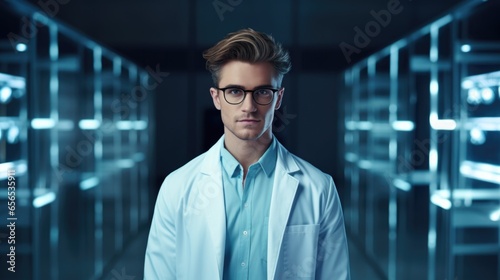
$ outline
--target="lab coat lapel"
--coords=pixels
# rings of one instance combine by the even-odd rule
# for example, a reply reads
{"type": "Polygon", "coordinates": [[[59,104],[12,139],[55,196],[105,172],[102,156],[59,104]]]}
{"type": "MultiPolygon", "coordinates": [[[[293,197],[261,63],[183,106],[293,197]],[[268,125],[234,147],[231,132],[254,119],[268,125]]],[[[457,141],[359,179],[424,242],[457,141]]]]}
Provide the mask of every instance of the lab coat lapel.
{"type": "Polygon", "coordinates": [[[280,250],[285,230],[298,186],[299,181],[290,174],[294,172],[299,171],[299,169],[296,163],[289,153],[282,145],[278,143],[278,155],[272,196],[271,200],[269,220],[268,241],[268,260],[267,267],[268,279],[273,279],[276,272],[277,264],[280,250]]]}
{"type": "MultiPolygon", "coordinates": [[[[201,187],[207,188],[205,193],[210,201],[206,210],[207,223],[210,231],[211,239],[213,241],[214,255],[217,259],[219,276],[216,278],[221,280],[223,272],[224,257],[225,251],[226,225],[224,200],[220,159],[220,148],[224,138],[222,137],[207,153],[202,165],[201,172],[209,177],[203,184],[201,187]]],[[[209,258],[213,256],[205,256],[209,258]]]]}

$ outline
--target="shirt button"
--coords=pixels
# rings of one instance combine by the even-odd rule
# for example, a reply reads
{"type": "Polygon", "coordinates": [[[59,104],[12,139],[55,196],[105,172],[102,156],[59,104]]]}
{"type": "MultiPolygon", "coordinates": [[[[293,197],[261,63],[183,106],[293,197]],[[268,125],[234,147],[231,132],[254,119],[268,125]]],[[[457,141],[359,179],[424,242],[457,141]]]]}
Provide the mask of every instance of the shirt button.
{"type": "Polygon", "coordinates": [[[248,235],[248,231],[243,231],[243,235],[246,235],[244,236],[248,235]]]}
{"type": "Polygon", "coordinates": [[[244,206],[246,208],[250,205],[247,203],[245,203],[244,206]]]}
{"type": "Polygon", "coordinates": [[[242,267],[245,267],[246,265],[245,261],[244,263],[243,261],[241,264],[242,267]]]}

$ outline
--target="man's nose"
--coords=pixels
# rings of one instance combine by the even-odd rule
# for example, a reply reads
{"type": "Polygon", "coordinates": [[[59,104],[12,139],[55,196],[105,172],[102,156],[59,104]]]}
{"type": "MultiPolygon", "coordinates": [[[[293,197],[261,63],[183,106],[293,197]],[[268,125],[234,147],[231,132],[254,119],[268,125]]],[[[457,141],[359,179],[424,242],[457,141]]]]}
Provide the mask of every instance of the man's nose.
{"type": "Polygon", "coordinates": [[[253,93],[251,92],[247,92],[242,103],[242,110],[246,112],[253,112],[257,110],[256,104],[253,98],[253,93]]]}

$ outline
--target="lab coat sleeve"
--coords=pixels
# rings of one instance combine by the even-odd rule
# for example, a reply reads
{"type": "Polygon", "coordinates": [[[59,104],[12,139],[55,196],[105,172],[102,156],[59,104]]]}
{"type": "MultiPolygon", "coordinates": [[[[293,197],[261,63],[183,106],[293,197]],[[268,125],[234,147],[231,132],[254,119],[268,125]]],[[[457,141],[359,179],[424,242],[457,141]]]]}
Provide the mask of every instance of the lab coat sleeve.
{"type": "Polygon", "coordinates": [[[318,242],[316,274],[316,279],[323,279],[350,280],[350,275],[349,256],[342,209],[339,197],[333,181],[330,176],[329,181],[329,186],[326,199],[323,218],[322,219],[318,242]]]}
{"type": "Polygon", "coordinates": [[[148,240],[145,257],[144,276],[144,280],[169,279],[176,279],[176,249],[175,204],[173,198],[167,194],[167,179],[162,186],[158,195],[156,203],[148,240]]]}

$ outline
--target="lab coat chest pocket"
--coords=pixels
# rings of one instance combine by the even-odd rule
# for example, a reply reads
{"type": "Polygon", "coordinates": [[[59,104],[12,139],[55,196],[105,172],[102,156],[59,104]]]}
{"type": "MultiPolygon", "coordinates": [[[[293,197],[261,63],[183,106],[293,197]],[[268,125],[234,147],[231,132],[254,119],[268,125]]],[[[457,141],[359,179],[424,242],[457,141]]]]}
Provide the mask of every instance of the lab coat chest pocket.
{"type": "Polygon", "coordinates": [[[285,230],[282,246],[283,275],[285,279],[314,279],[315,275],[317,248],[319,232],[319,225],[315,224],[311,225],[298,225],[288,226],[285,230]]]}

